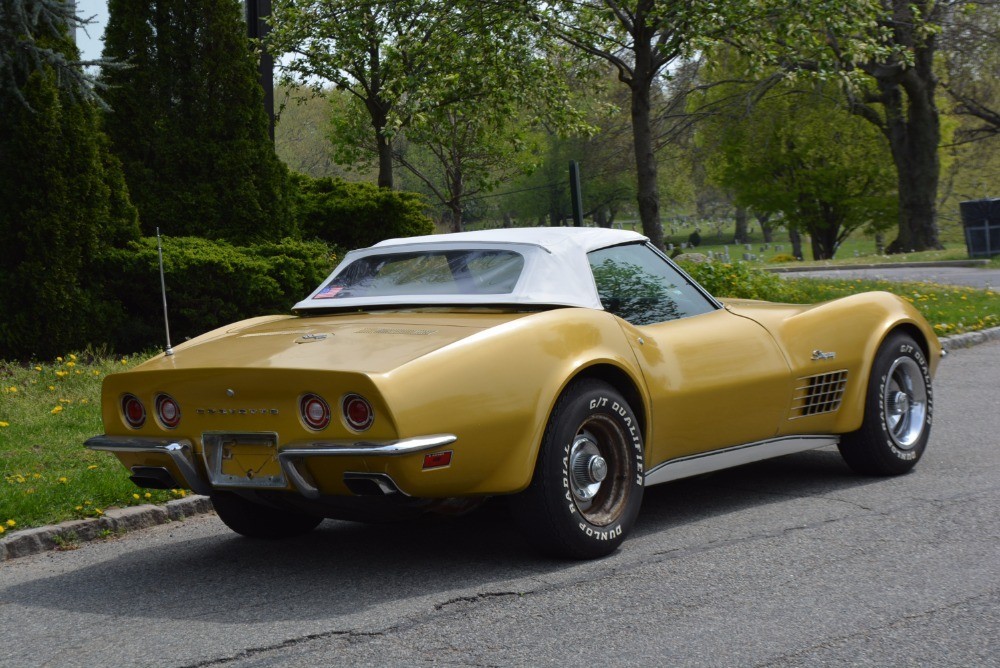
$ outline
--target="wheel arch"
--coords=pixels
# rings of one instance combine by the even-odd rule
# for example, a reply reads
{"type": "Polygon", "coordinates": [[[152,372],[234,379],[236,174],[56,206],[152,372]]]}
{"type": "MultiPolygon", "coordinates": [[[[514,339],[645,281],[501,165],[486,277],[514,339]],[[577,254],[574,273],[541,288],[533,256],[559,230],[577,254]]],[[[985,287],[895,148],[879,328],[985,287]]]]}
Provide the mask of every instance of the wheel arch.
{"type": "Polygon", "coordinates": [[[648,442],[647,434],[649,427],[646,400],[637,383],[630,375],[618,366],[608,363],[598,363],[580,369],[563,388],[560,393],[560,397],[565,393],[570,385],[579,380],[589,378],[602,381],[606,383],[622,394],[638,417],[644,444],[648,442]]]}
{"type": "MultiPolygon", "coordinates": [[[[896,334],[905,334],[916,342],[925,358],[933,375],[937,361],[936,356],[940,351],[939,345],[930,341],[925,330],[916,323],[908,320],[900,320],[892,323],[885,327],[880,336],[875,336],[870,339],[872,343],[867,358],[873,363],[875,357],[889,338],[896,334]]],[[[857,392],[850,403],[844,403],[852,408],[844,414],[851,418],[842,420],[839,424],[838,433],[844,433],[853,432],[861,426],[865,410],[865,400],[873,366],[869,363],[862,369],[862,373],[859,379],[859,387],[864,389],[857,392]]]]}

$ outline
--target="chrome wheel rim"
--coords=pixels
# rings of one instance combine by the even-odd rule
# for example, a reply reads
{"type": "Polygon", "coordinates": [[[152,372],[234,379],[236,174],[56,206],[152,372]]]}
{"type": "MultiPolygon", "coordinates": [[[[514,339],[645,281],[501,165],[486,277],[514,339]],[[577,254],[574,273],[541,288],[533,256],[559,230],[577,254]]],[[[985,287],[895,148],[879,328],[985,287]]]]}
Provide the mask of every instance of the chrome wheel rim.
{"type": "Polygon", "coordinates": [[[620,516],[628,497],[629,487],[626,483],[628,450],[624,432],[614,420],[607,416],[595,415],[587,419],[579,428],[573,440],[567,461],[567,474],[572,501],[582,517],[592,524],[602,526],[612,523],[620,516]]]}
{"type": "Polygon", "coordinates": [[[907,357],[902,357],[894,361],[887,374],[882,399],[882,408],[887,431],[894,444],[902,450],[909,450],[915,447],[925,428],[925,421],[927,413],[927,389],[923,371],[914,359],[907,357]]]}

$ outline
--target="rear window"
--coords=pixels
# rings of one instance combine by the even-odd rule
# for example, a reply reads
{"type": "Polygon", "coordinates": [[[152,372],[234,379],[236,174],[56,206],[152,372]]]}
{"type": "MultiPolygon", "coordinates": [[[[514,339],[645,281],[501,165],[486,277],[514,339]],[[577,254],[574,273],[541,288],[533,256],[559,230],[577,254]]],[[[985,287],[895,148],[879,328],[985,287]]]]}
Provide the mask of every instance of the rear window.
{"type": "Polygon", "coordinates": [[[496,249],[466,250],[432,251],[381,254],[358,258],[336,274],[313,298],[319,300],[334,300],[343,298],[436,295],[483,295],[508,294],[512,292],[521,274],[524,264],[524,257],[517,252],[496,249]]]}

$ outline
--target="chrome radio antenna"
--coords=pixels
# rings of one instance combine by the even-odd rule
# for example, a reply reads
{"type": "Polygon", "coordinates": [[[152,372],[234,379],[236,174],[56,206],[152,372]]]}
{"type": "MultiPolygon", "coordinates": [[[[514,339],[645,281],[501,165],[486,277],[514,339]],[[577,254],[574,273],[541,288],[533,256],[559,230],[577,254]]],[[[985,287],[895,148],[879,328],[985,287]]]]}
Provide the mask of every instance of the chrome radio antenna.
{"type": "Polygon", "coordinates": [[[165,356],[172,356],[174,352],[171,345],[167,304],[162,246],[159,228],[157,226],[156,231],[158,247],[159,267],[161,287],[164,315],[167,345],[165,351],[165,356]]]}

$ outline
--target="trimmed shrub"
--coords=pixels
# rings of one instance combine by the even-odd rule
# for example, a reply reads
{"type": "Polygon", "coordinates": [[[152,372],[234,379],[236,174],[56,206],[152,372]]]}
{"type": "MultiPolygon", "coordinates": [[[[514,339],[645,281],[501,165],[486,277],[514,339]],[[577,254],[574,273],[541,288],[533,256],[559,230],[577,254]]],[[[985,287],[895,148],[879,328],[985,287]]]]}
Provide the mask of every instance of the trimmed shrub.
{"type": "Polygon", "coordinates": [[[102,94],[113,111],[104,117],[114,150],[121,160],[132,199],[138,209],[143,233],[152,236],[157,228],[173,236],[197,236],[246,245],[296,236],[290,213],[288,170],[277,157],[268,133],[268,122],[258,77],[257,58],[247,37],[242,4],[233,0],[110,0],[103,55],[129,66],[102,69],[101,80],[108,87],[102,94]]]}
{"type": "Polygon", "coordinates": [[[716,297],[755,299],[778,302],[798,302],[800,296],[797,290],[775,274],[751,267],[742,263],[731,264],[714,262],[682,263],[682,268],[707,290],[716,297]]]}
{"type": "MultiPolygon", "coordinates": [[[[227,323],[254,316],[289,312],[292,305],[309,294],[329,274],[335,263],[329,247],[322,243],[291,240],[245,247],[195,237],[163,238],[164,265],[172,343],[177,343],[227,323]]],[[[101,260],[106,292],[117,300],[116,328],[107,332],[107,342],[116,350],[126,352],[164,346],[163,314],[156,237],[151,237],[132,244],[126,249],[108,252],[101,260]]]]}
{"type": "Polygon", "coordinates": [[[424,213],[428,205],[420,194],[390,190],[368,183],[352,183],[329,177],[314,179],[297,173],[293,179],[298,191],[295,215],[303,238],[316,239],[348,249],[363,248],[388,238],[431,234],[434,230],[433,221],[424,213]]]}

